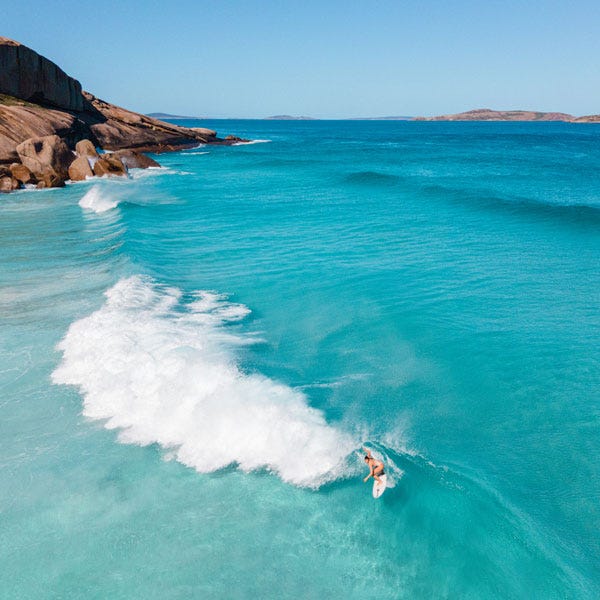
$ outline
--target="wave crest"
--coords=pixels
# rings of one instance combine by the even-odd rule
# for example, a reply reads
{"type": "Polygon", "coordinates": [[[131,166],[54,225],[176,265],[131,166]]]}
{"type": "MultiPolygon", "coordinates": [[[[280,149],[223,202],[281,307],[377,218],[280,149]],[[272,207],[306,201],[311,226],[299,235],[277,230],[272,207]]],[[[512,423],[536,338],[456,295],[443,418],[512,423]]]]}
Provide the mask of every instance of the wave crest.
{"type": "Polygon", "coordinates": [[[135,276],[120,281],[105,293],[106,301],[99,310],[73,323],[57,348],[64,354],[61,362],[52,375],[53,383],[78,385],[84,397],[84,415],[93,419],[104,419],[107,429],[119,429],[120,442],[144,445],[156,443],[171,451],[177,460],[205,474],[234,464],[244,471],[267,469],[275,473],[285,482],[315,488],[346,474],[348,458],[356,444],[350,435],[328,424],[322,412],[310,407],[304,394],[258,373],[245,374],[236,363],[236,346],[255,342],[254,338],[234,332],[226,325],[244,318],[250,312],[245,306],[229,302],[224,296],[210,292],[197,292],[192,300],[185,302],[180,290],[159,285],[146,278],[135,276]]]}
{"type": "Polygon", "coordinates": [[[96,213],[102,213],[117,207],[119,202],[108,197],[98,185],[96,185],[87,191],[84,196],[80,199],[79,204],[80,207],[90,210],[96,213]]]}

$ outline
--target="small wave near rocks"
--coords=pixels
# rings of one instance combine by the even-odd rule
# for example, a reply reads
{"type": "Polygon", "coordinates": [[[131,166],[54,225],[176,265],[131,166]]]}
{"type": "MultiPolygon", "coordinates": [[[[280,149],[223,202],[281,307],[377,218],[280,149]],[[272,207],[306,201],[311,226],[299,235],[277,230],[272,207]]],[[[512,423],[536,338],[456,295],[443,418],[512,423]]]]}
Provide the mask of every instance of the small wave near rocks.
{"type": "Polygon", "coordinates": [[[84,209],[97,213],[103,213],[117,207],[119,203],[118,201],[108,196],[108,194],[98,186],[95,186],[88,190],[79,202],[79,206],[84,209]]]}

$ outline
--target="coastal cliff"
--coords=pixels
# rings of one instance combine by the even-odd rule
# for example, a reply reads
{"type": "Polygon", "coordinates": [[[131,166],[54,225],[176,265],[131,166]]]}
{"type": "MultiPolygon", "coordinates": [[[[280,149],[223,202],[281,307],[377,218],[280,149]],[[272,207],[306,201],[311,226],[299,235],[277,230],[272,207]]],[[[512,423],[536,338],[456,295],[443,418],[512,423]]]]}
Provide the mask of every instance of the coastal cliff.
{"type": "MultiPolygon", "coordinates": [[[[231,144],[245,140],[231,136],[221,140],[213,130],[201,128],[187,128],[155,119],[106,102],[83,90],[80,82],[69,76],[53,62],[16,41],[0,36],[0,191],[13,191],[25,183],[14,176],[15,167],[27,163],[19,149],[24,142],[31,141],[30,147],[55,149],[63,143],[70,152],[55,152],[65,164],[58,165],[44,164],[26,182],[37,183],[41,187],[53,187],[64,184],[70,164],[76,157],[74,150],[77,143],[88,139],[93,146],[105,150],[128,150],[157,153],[192,147],[202,144],[231,144]],[[51,168],[55,172],[45,179],[41,174],[51,168]]],[[[129,163],[146,164],[146,160],[136,160],[129,163]]]]}
{"type": "Polygon", "coordinates": [[[84,101],[81,84],[75,78],[70,77],[55,64],[31,49],[11,39],[0,37],[0,90],[5,94],[18,98],[26,99],[32,102],[48,105],[67,110],[84,111],[84,101]]]}

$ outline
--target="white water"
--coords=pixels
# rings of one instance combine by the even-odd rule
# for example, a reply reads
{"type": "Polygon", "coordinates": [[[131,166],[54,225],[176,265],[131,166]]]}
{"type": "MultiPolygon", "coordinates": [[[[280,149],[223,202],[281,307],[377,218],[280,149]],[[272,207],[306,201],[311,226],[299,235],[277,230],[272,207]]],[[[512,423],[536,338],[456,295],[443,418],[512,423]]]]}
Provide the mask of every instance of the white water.
{"type": "Polygon", "coordinates": [[[64,358],[53,374],[54,383],[78,385],[84,397],[84,415],[93,419],[105,419],[107,429],[118,428],[120,442],[144,445],[156,443],[169,450],[177,460],[202,472],[211,472],[234,464],[245,471],[265,468],[277,474],[282,480],[299,486],[316,487],[346,474],[348,458],[357,444],[350,435],[328,424],[321,412],[310,407],[304,394],[260,374],[245,374],[236,363],[236,347],[256,341],[253,337],[232,333],[228,325],[245,317],[250,312],[245,306],[228,302],[223,296],[209,292],[198,292],[192,301],[185,303],[178,289],[159,286],[146,278],[132,277],[120,281],[107,291],[105,304],[94,313],[73,323],[58,347],[64,358]]]}
{"type": "Polygon", "coordinates": [[[236,142],[232,144],[233,146],[248,145],[263,143],[268,143],[272,141],[273,140],[267,139],[256,139],[248,141],[236,142]]]}
{"type": "Polygon", "coordinates": [[[117,207],[118,201],[111,198],[107,195],[105,190],[103,190],[97,185],[96,185],[86,192],[84,196],[80,199],[79,204],[82,208],[98,213],[102,213],[117,207]]]}

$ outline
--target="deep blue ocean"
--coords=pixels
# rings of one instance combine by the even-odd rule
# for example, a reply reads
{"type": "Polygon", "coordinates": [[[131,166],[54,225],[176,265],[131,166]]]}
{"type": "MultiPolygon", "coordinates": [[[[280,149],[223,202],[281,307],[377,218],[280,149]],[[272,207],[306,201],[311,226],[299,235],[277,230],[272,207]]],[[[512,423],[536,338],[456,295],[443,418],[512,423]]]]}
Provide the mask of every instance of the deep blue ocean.
{"type": "Polygon", "coordinates": [[[249,145],[198,148],[157,157],[164,168],[132,172],[131,179],[91,180],[56,190],[20,192],[0,197],[0,598],[175,599],[599,598],[600,590],[600,125],[552,123],[444,123],[333,121],[182,121],[259,141],[249,145]],[[373,499],[359,447],[366,444],[386,465],[389,487],[380,499],[373,499]]]}

